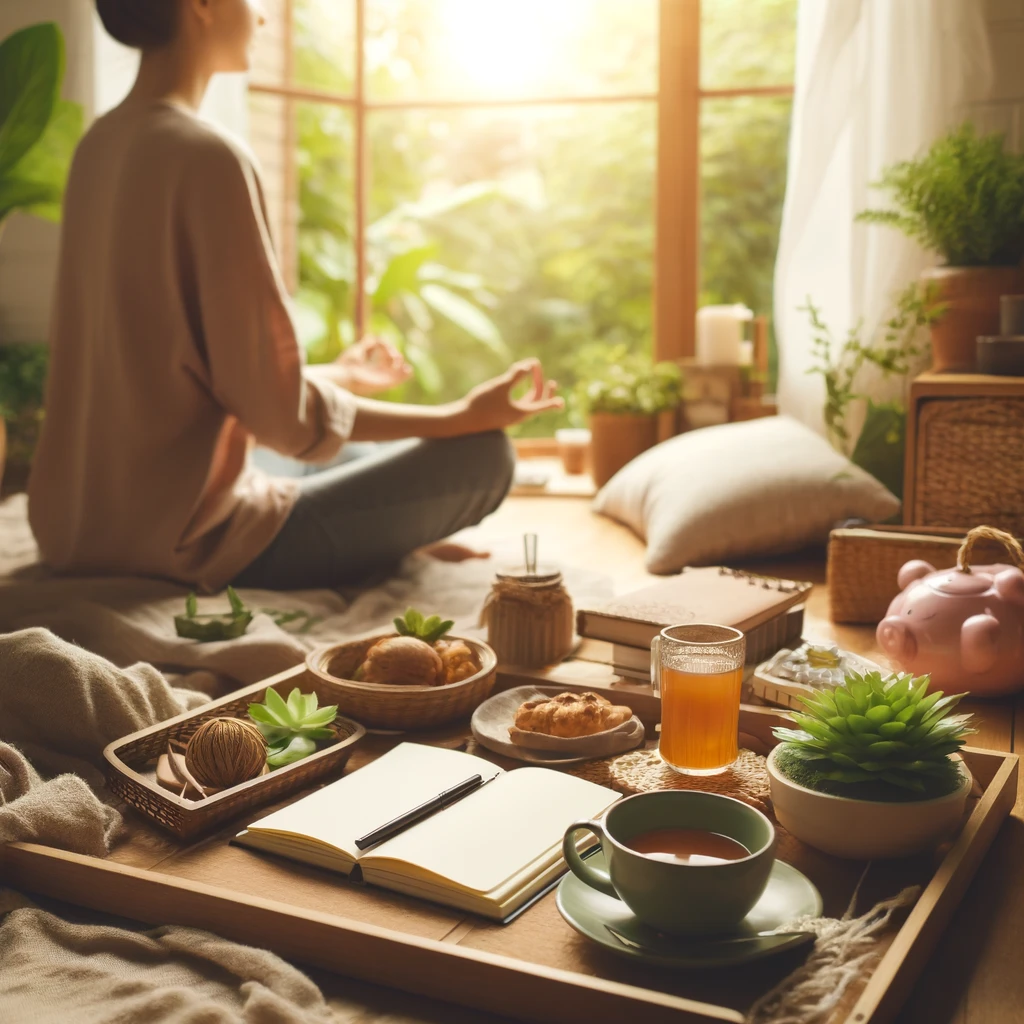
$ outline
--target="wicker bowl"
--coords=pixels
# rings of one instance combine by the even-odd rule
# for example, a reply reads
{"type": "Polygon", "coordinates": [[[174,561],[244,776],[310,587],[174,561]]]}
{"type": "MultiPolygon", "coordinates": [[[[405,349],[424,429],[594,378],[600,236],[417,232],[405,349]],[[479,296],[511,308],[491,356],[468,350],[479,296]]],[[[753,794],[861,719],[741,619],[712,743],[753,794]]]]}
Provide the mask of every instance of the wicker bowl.
{"type": "Polygon", "coordinates": [[[463,681],[443,686],[416,686],[367,683],[348,678],[363,661],[369,648],[378,641],[394,634],[388,633],[319,648],[307,656],[307,668],[332,692],[331,701],[337,704],[340,712],[371,728],[402,730],[434,728],[467,717],[489,696],[495,684],[497,660],[495,653],[487,644],[470,637],[449,636],[445,639],[464,641],[475,654],[481,666],[479,671],[463,681]]]}

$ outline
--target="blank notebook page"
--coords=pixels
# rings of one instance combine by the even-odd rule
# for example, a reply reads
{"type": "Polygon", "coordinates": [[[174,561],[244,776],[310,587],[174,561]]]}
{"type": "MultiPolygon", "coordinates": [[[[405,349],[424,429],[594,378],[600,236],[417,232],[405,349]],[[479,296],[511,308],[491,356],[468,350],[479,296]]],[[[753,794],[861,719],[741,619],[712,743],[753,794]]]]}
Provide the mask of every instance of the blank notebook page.
{"type": "Polygon", "coordinates": [[[354,840],[477,773],[487,780],[502,772],[492,763],[465,753],[413,743],[402,743],[373,762],[314,793],[253,823],[249,830],[270,830],[290,832],[322,841],[355,857],[360,856],[354,840]]]}
{"type": "Polygon", "coordinates": [[[383,858],[412,864],[470,891],[485,893],[494,889],[561,842],[565,829],[575,820],[594,817],[619,797],[614,791],[576,777],[547,769],[521,768],[506,773],[442,812],[410,829],[365,855],[365,859],[387,871],[383,858]]]}

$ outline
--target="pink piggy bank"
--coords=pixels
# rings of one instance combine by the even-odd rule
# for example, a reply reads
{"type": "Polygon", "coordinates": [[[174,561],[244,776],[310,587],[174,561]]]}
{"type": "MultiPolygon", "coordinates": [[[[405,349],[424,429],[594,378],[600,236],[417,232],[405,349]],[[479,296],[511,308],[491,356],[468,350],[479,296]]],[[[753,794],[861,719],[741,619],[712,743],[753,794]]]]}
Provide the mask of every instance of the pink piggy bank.
{"type": "Polygon", "coordinates": [[[966,690],[975,696],[998,696],[1024,688],[1024,571],[1006,564],[980,565],[965,571],[957,568],[937,571],[927,562],[916,560],[904,564],[897,578],[902,591],[891,603],[887,615],[877,626],[877,641],[897,668],[917,675],[930,674],[933,688],[956,692],[966,690]]]}

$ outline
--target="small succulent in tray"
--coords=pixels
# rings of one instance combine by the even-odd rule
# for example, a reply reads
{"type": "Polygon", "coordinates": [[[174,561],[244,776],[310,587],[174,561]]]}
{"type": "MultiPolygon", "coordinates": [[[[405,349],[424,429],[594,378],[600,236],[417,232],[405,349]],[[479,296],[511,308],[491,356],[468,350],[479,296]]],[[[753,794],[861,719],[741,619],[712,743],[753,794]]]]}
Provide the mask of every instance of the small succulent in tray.
{"type": "Polygon", "coordinates": [[[460,639],[446,640],[445,636],[454,624],[454,620],[442,620],[439,615],[424,616],[415,609],[409,609],[404,616],[393,620],[398,636],[383,638],[371,646],[353,676],[358,681],[395,685],[440,686],[462,681],[476,673],[480,667],[469,645],[460,639]]]}
{"type": "Polygon", "coordinates": [[[777,760],[779,768],[794,782],[822,792],[865,799],[896,800],[926,799],[951,793],[961,782],[960,767],[949,755],[957,753],[974,729],[969,726],[971,715],[950,714],[965,694],[944,696],[942,691],[928,692],[929,676],[896,675],[884,679],[877,671],[863,675],[848,673],[843,684],[801,699],[806,710],[793,716],[800,729],[776,728],[773,734],[782,742],[777,760]]]}
{"type": "Polygon", "coordinates": [[[318,740],[334,740],[337,734],[327,726],[335,720],[338,710],[336,705],[319,708],[317,693],[302,694],[296,686],[285,701],[272,687],[266,691],[264,703],[251,703],[248,708],[249,717],[255,722],[267,743],[267,765],[272,769],[294,763],[316,752],[318,740]]]}

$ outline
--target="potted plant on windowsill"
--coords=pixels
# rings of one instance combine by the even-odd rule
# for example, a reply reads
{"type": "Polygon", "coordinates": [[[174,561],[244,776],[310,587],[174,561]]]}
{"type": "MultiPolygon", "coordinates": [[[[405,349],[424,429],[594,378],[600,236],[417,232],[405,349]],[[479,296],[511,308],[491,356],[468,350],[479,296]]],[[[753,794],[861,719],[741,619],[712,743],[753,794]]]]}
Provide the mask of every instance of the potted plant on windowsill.
{"type": "Polygon", "coordinates": [[[647,357],[630,354],[624,345],[602,349],[597,364],[581,372],[582,381],[577,390],[577,404],[586,412],[591,433],[591,463],[595,484],[600,488],[621,468],[655,444],[673,435],[682,391],[682,374],[678,365],[670,361],[654,363],[647,357]]]}
{"type": "Polygon", "coordinates": [[[915,160],[898,163],[885,170],[875,186],[890,193],[895,209],[863,211],[858,220],[896,227],[944,260],[943,265],[925,271],[921,278],[926,286],[934,286],[937,299],[946,307],[945,314],[931,326],[933,370],[972,372],[976,364],[976,340],[979,335],[999,335],[999,296],[1024,292],[1024,270],[1020,267],[1024,251],[1024,156],[1006,151],[1002,134],[978,136],[969,122],[935,142],[927,153],[915,160]]]}
{"type": "Polygon", "coordinates": [[[968,770],[955,755],[973,729],[968,726],[971,716],[950,714],[963,695],[944,696],[940,690],[928,694],[929,678],[897,675],[884,678],[876,671],[865,676],[849,673],[843,685],[802,699],[806,711],[793,715],[798,729],[778,728],[773,731],[781,742],[767,759],[772,800],[778,821],[798,839],[825,852],[841,857],[871,859],[907,856],[935,846],[953,832],[961,820],[972,783],[968,770]]]}

